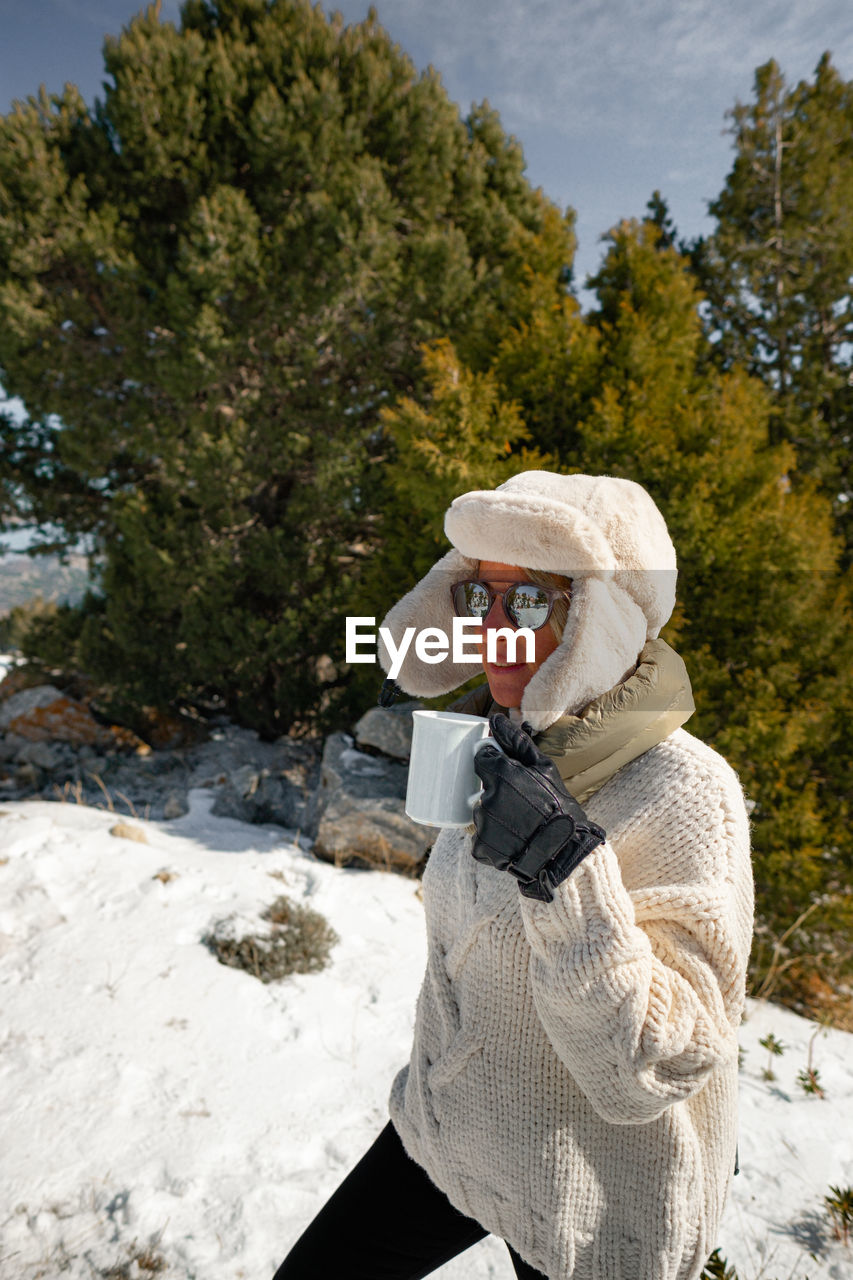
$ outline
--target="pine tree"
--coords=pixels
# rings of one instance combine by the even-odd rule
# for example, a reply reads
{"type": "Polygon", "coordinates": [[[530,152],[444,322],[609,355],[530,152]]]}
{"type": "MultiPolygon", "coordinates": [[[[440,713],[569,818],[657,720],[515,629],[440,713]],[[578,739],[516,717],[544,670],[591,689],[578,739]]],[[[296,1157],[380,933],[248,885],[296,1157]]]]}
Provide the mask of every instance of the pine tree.
{"type": "Polygon", "coordinates": [[[796,457],[792,444],[768,442],[773,394],[741,368],[720,370],[710,358],[701,320],[701,301],[687,260],[663,242],[658,225],[624,222],[610,233],[603,265],[592,281],[599,305],[579,322],[571,308],[549,308],[503,340],[493,368],[504,401],[516,401],[535,445],[547,440],[561,469],[624,475],[645,485],[662,507],[681,563],[677,609],[663,635],[685,656],[698,706],[688,728],[723,752],[740,774],[751,804],[759,921],[752,975],[766,975],[774,943],[811,902],[810,926],[789,939],[779,996],[791,996],[816,969],[836,977],[850,966],[848,936],[853,904],[845,890],[853,865],[849,826],[849,780],[843,726],[853,712],[850,582],[838,569],[840,552],[828,500],[808,478],[791,486],[796,457]],[[561,433],[554,402],[567,414],[561,433]]]}
{"type": "Polygon", "coordinates": [[[762,378],[773,393],[772,439],[793,441],[797,451],[796,485],[800,475],[815,477],[833,502],[837,525],[845,541],[845,560],[850,563],[853,533],[850,515],[853,487],[850,468],[853,395],[851,388],[853,316],[849,285],[853,270],[853,84],[842,80],[827,53],[820,60],[813,79],[789,88],[775,60],[756,69],[753,102],[737,104],[730,114],[736,156],[722,192],[709,206],[717,225],[711,237],[694,245],[693,258],[708,301],[708,328],[715,340],[715,355],[724,368],[738,362],[762,378]]]}
{"type": "MultiPolygon", "coordinates": [[[[537,443],[534,447],[516,402],[502,398],[500,386],[491,371],[500,343],[482,349],[482,360],[471,361],[471,348],[443,339],[423,346],[424,386],[419,395],[407,395],[381,413],[383,457],[378,479],[382,494],[376,525],[377,546],[369,569],[369,588],[381,608],[377,589],[386,602],[409,588],[447,546],[442,530],[444,512],[454,497],[466,489],[493,487],[521,469],[548,465],[549,455],[542,449],[543,423],[537,421],[537,443]]],[[[516,233],[516,257],[510,268],[515,274],[510,306],[501,308],[506,330],[513,342],[526,344],[520,363],[517,391],[528,368],[535,372],[543,350],[533,350],[533,332],[542,332],[545,344],[550,317],[568,315],[580,324],[578,304],[566,289],[567,268],[575,249],[572,215],[562,216],[542,199],[542,230],[516,233]]]]}
{"type": "Polygon", "coordinates": [[[682,563],[677,614],[668,632],[687,660],[698,701],[693,731],[719,748],[738,770],[750,800],[760,928],[753,964],[756,977],[770,961],[771,946],[808,902],[818,903],[810,931],[791,939],[789,961],[798,959],[800,979],[815,964],[834,974],[851,960],[842,940],[851,923],[851,899],[844,894],[845,872],[853,869],[853,850],[838,806],[848,792],[841,783],[844,753],[839,708],[852,709],[850,584],[836,570],[841,551],[832,530],[830,503],[808,479],[793,487],[788,478],[797,461],[790,443],[767,444],[771,400],[761,386],[736,368],[720,374],[706,361],[697,296],[682,259],[657,247],[657,233],[647,223],[641,230],[625,226],[612,236],[609,253],[595,282],[602,310],[590,319],[598,331],[601,389],[584,424],[584,464],[595,471],[617,457],[619,470],[647,484],[665,512],[682,563]]]}
{"type": "Polygon", "coordinates": [[[0,421],[0,513],[58,527],[60,547],[90,535],[102,592],[33,637],[31,649],[78,663],[131,704],[213,703],[270,736],[307,721],[325,690],[328,715],[345,714],[347,677],[323,685],[318,674],[343,647],[345,614],[357,611],[363,566],[376,542],[376,514],[387,495],[381,484],[384,407],[424,386],[422,345],[446,336],[472,368],[483,364],[512,322],[525,279],[532,236],[548,242],[555,286],[566,276],[567,224],[525,180],[523,155],[486,103],[462,119],[432,69],[420,75],[371,14],[352,28],[298,0],[186,0],[177,30],[152,7],[105,45],[106,93],[90,112],[72,85],[60,96],[33,97],[0,120],[0,369],[8,393],[22,396],[30,416],[23,425],[0,421]]]}

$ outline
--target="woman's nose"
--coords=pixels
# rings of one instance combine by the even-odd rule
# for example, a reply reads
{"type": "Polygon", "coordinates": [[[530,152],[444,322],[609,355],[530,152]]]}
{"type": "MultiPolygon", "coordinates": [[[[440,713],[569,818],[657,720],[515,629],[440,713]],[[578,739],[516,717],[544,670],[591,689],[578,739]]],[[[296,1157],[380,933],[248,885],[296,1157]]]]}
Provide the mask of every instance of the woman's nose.
{"type": "Polygon", "coordinates": [[[505,661],[507,656],[507,639],[505,635],[501,635],[500,631],[507,628],[514,629],[514,625],[504,610],[501,597],[496,597],[483,621],[483,643],[486,647],[484,652],[488,652],[488,635],[489,631],[498,632],[494,640],[495,656],[499,662],[505,661]]]}
{"type": "Polygon", "coordinates": [[[503,600],[501,596],[496,596],[488,612],[483,619],[483,625],[484,629],[498,629],[507,626],[513,627],[513,623],[507,614],[503,606],[503,600]]]}

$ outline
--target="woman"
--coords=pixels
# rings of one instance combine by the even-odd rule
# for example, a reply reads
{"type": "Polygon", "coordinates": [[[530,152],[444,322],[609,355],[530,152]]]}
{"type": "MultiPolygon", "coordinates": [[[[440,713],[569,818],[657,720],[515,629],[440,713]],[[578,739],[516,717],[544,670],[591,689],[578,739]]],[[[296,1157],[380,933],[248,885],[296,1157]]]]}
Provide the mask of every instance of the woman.
{"type": "MultiPolygon", "coordinates": [[[[658,636],[674,605],[675,555],[663,518],[643,488],[624,479],[527,471],[493,490],[463,494],[446,513],[445,530],[453,547],[384,620],[397,644],[406,626],[452,628],[453,612],[483,617],[485,632],[528,624],[537,639],[533,662],[508,664],[505,639],[499,636],[485,685],[455,706],[489,716],[498,748],[480,750],[476,766],[485,786],[469,829],[442,829],[430,856],[423,884],[429,948],[410,1063],[393,1082],[390,1124],[308,1230],[278,1272],[277,1280],[325,1276],[364,1280],[416,1280],[490,1232],[506,1240],[517,1275],[528,1280],[697,1280],[713,1247],[736,1157],[737,1031],[743,1007],[753,908],[747,815],[737,777],[719,755],[680,728],[694,709],[684,664],[658,636]]],[[[444,694],[470,678],[470,666],[422,663],[411,648],[397,678],[403,690],[420,697],[444,694]]]]}

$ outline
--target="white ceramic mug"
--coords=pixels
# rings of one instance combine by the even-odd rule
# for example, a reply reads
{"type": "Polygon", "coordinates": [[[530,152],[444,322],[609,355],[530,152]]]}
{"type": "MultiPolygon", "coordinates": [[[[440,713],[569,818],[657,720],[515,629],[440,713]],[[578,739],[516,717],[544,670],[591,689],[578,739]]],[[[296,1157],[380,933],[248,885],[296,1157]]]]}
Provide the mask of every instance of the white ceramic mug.
{"type": "Polygon", "coordinates": [[[489,722],[485,718],[466,714],[417,709],[413,714],[413,731],[405,811],[412,820],[421,824],[439,827],[462,827],[471,824],[473,807],[483,789],[474,769],[474,759],[477,751],[487,743],[496,747],[494,739],[489,737],[489,722]]]}

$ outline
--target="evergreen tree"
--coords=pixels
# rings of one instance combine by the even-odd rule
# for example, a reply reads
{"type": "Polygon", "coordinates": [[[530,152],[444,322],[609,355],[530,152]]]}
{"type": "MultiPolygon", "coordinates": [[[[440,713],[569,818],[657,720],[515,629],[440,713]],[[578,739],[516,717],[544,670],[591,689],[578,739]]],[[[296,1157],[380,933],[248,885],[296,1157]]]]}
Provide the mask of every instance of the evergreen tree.
{"type": "Polygon", "coordinates": [[[647,204],[647,218],[659,231],[658,244],[661,249],[666,249],[676,247],[677,237],[676,229],[669,210],[668,204],[661,194],[660,189],[656,188],[647,204]]]}
{"type": "Polygon", "coordinates": [[[709,303],[708,327],[715,340],[715,354],[724,368],[738,362],[762,378],[773,393],[772,439],[793,441],[797,450],[796,485],[800,475],[814,476],[831,499],[849,563],[853,546],[851,451],[853,348],[853,308],[849,289],[853,270],[853,85],[840,77],[828,53],[821,58],[813,79],[789,88],[778,65],[772,60],[756,70],[753,102],[737,104],[731,113],[735,158],[723,190],[709,208],[717,222],[714,234],[694,246],[693,259],[709,303]]]}
{"type": "MultiPolygon", "coordinates": [[[[152,7],[105,45],[106,93],[90,112],[74,87],[18,105],[0,123],[0,375],[9,394],[23,397],[29,416],[23,424],[0,420],[0,515],[58,526],[60,547],[90,535],[103,591],[32,637],[33,652],[77,662],[124,698],[149,705],[210,700],[268,735],[308,719],[321,691],[317,669],[343,649],[344,615],[359,611],[362,566],[376,540],[385,405],[422,387],[421,345],[446,336],[473,369],[484,363],[516,315],[516,296],[524,291],[531,236],[547,244],[554,289],[566,278],[567,224],[526,181],[521,150],[486,103],[463,120],[432,70],[420,75],[371,15],[352,28],[299,0],[186,0],[177,30],[152,7]]],[[[329,715],[345,709],[346,677],[326,688],[329,715]]]]}
{"type": "Polygon", "coordinates": [[[534,443],[547,439],[562,469],[623,475],[645,485],[662,507],[681,563],[677,609],[664,634],[687,660],[698,708],[689,728],[718,748],[737,768],[751,802],[759,920],[753,975],[766,975],[774,943],[810,904],[809,929],[789,938],[788,995],[817,971],[849,974],[851,959],[844,941],[853,920],[853,900],[844,891],[853,870],[845,728],[853,711],[853,654],[849,579],[837,571],[840,552],[829,503],[812,480],[790,485],[796,457],[790,442],[768,443],[772,393],[742,369],[719,370],[710,359],[700,316],[701,299],[685,258],[664,244],[656,222],[623,223],[609,234],[606,257],[593,282],[599,305],[579,322],[571,308],[550,308],[503,340],[492,371],[505,402],[516,401],[534,443]],[[567,413],[561,442],[553,403],[567,413]]]}
{"type": "MultiPolygon", "coordinates": [[[[537,443],[533,445],[517,404],[502,398],[500,388],[491,371],[499,344],[484,350],[481,369],[465,362],[458,346],[446,338],[423,346],[424,387],[418,396],[407,395],[381,413],[383,454],[378,480],[382,492],[376,516],[376,544],[364,588],[378,609],[410,588],[447,545],[443,533],[443,514],[454,497],[467,489],[493,487],[521,469],[549,466],[549,455],[542,450],[543,422],[537,421],[537,443]]],[[[506,332],[529,344],[520,361],[519,382],[528,368],[535,374],[543,351],[532,351],[533,333],[546,331],[550,316],[567,314],[580,323],[579,305],[566,289],[566,268],[574,253],[575,241],[571,214],[565,216],[543,201],[541,230],[518,232],[511,308],[503,309],[506,332]]]]}
{"type": "Polygon", "coordinates": [[[756,875],[758,924],[752,971],[756,985],[768,976],[777,943],[807,908],[809,926],[788,937],[774,993],[795,1003],[814,982],[850,976],[849,930],[853,921],[853,900],[845,890],[853,870],[845,732],[853,711],[853,651],[849,579],[837,570],[840,551],[829,502],[813,481],[789,482],[797,458],[790,442],[769,443],[772,392],[740,367],[721,371],[711,359],[700,315],[701,298],[686,259],[667,243],[656,221],[624,222],[609,235],[605,259],[593,282],[599,307],[582,317],[572,297],[555,298],[533,275],[526,308],[496,349],[490,370],[471,374],[446,344],[431,350],[426,363],[430,384],[426,397],[407,399],[386,415],[387,431],[402,445],[393,476],[411,520],[409,535],[394,540],[402,558],[394,571],[410,585],[446,547],[439,522],[449,500],[461,489],[492,484],[527,465],[625,476],[646,485],[667,518],[681,563],[677,608],[663,634],[686,659],[698,706],[688,728],[720,750],[738,771],[750,800],[756,875]],[[523,451],[548,445],[545,457],[523,451]]]}

